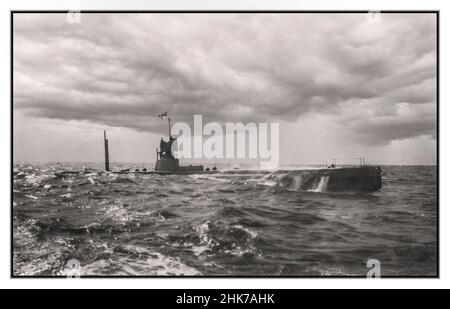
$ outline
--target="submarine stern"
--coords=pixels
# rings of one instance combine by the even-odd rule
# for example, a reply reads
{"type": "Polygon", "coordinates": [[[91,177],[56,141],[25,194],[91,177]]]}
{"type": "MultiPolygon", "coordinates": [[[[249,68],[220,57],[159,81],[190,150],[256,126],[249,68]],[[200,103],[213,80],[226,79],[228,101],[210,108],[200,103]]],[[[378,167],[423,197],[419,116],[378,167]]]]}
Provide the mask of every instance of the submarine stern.
{"type": "Polygon", "coordinates": [[[365,192],[371,192],[380,190],[382,186],[382,173],[380,167],[372,166],[363,166],[359,167],[348,167],[324,170],[323,174],[329,176],[326,190],[330,192],[350,191],[365,192]]]}
{"type": "Polygon", "coordinates": [[[380,190],[382,186],[382,171],[380,167],[374,166],[353,166],[349,167],[330,168],[310,170],[294,170],[285,175],[278,180],[278,185],[288,189],[315,192],[372,192],[380,190]]]}

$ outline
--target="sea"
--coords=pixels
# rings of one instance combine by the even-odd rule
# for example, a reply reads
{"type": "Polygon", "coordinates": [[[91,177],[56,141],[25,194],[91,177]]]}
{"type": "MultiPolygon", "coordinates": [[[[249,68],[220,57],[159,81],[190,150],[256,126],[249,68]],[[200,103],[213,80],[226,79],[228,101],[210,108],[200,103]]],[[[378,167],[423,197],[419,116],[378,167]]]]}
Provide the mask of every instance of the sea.
{"type": "MultiPolygon", "coordinates": [[[[292,170],[303,170],[319,168],[315,166],[289,166],[287,170],[269,171],[239,166],[230,168],[220,167],[216,173],[204,175],[164,175],[133,173],[98,173],[102,166],[74,163],[18,163],[13,165],[12,184],[12,276],[253,276],[288,277],[333,276],[366,276],[376,263],[381,276],[438,276],[438,231],[437,166],[382,166],[382,189],[376,192],[368,193],[343,192],[339,193],[327,192],[326,184],[305,191],[292,186],[284,187],[282,179],[292,170]],[[68,170],[76,171],[89,166],[83,173],[61,173],[68,170]]],[[[136,164],[131,170],[142,169],[142,164],[136,164]]]]}

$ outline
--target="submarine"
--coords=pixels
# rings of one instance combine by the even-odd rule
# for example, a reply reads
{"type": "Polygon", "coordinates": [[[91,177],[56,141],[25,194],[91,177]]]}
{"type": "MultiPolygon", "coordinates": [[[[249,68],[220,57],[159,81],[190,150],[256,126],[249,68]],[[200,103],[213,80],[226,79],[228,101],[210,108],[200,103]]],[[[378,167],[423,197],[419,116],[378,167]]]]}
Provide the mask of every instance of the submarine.
{"type": "MultiPolygon", "coordinates": [[[[267,171],[261,171],[269,176],[272,175],[277,179],[278,186],[302,191],[319,192],[372,192],[380,190],[382,186],[382,172],[381,167],[377,166],[366,165],[364,159],[360,157],[360,162],[359,166],[337,166],[336,162],[324,168],[316,169],[292,170],[278,171],[281,175],[267,171]]],[[[242,171],[218,171],[216,167],[212,169],[205,169],[203,165],[180,165],[179,159],[174,157],[171,150],[172,146],[176,139],[171,134],[170,118],[168,118],[169,130],[169,137],[167,142],[161,137],[159,149],[156,149],[156,159],[153,171],[147,171],[147,169],[137,170],[133,172],[128,169],[122,170],[114,173],[135,173],[148,174],[171,175],[207,174],[222,173],[238,173],[242,171]]],[[[104,131],[105,163],[105,172],[111,172],[109,165],[109,143],[106,137],[106,131],[104,131]]],[[[167,112],[161,115],[167,116],[167,112]]]]}

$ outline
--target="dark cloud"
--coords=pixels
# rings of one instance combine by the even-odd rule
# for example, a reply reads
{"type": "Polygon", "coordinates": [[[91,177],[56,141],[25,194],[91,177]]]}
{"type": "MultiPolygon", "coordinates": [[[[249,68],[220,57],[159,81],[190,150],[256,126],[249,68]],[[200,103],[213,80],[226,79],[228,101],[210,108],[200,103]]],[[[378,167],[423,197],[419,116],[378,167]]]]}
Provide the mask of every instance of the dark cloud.
{"type": "Polygon", "coordinates": [[[312,113],[330,115],[360,141],[370,143],[386,143],[392,140],[424,135],[435,135],[436,109],[436,20],[433,14],[383,14],[380,23],[368,23],[365,14],[96,14],[82,14],[81,24],[67,24],[64,14],[15,14],[14,22],[14,108],[34,117],[87,121],[141,131],[158,132],[166,128],[154,118],[161,111],[169,110],[178,121],[191,121],[193,113],[200,113],[209,121],[293,121],[312,113]]]}

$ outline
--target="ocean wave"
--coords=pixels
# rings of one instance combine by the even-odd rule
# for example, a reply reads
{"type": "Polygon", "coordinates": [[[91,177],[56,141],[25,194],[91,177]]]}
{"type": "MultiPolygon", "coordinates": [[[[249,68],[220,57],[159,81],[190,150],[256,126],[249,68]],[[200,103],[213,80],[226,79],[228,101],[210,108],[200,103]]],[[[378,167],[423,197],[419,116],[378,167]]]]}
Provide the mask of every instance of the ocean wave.
{"type": "Polygon", "coordinates": [[[207,221],[195,228],[199,236],[202,244],[207,246],[212,251],[218,250],[227,253],[239,255],[246,253],[253,252],[255,249],[251,243],[258,235],[256,232],[237,224],[232,225],[228,225],[219,221],[215,222],[207,221]]]}
{"type": "Polygon", "coordinates": [[[220,182],[228,182],[228,180],[221,177],[214,176],[210,175],[196,174],[192,174],[194,175],[189,175],[190,178],[197,180],[210,180],[220,182]]]}
{"type": "MultiPolygon", "coordinates": [[[[149,250],[143,247],[131,245],[118,245],[113,250],[114,256],[104,257],[88,263],[80,263],[79,276],[107,275],[114,276],[196,276],[203,274],[193,267],[189,266],[184,263],[177,257],[170,257],[158,252],[149,250]]],[[[59,271],[59,275],[73,274],[72,270],[65,267],[59,271]]]]}
{"type": "MultiPolygon", "coordinates": [[[[388,180],[377,194],[344,194],[309,192],[307,190],[320,191],[320,176],[311,178],[318,170],[282,169],[277,171],[237,170],[205,175],[214,179],[183,175],[164,176],[160,175],[97,173],[60,173],[64,165],[36,164],[15,167],[12,186],[13,242],[13,274],[18,275],[66,275],[66,264],[72,259],[79,259],[83,275],[229,275],[340,275],[353,274],[364,275],[367,271],[363,260],[369,256],[379,256],[384,261],[383,273],[387,275],[435,274],[437,201],[436,167],[382,167],[388,180]]],[[[74,164],[72,170],[80,170],[80,165],[74,164]]]]}
{"type": "Polygon", "coordinates": [[[150,215],[151,218],[155,218],[160,221],[166,221],[166,220],[175,218],[179,217],[178,215],[173,212],[166,210],[161,210],[159,211],[151,212],[150,215]]]}
{"type": "Polygon", "coordinates": [[[218,212],[218,216],[221,217],[241,217],[245,216],[245,211],[240,208],[241,207],[226,206],[224,207],[222,207],[218,212]]]}
{"type": "Polygon", "coordinates": [[[139,185],[135,180],[131,179],[128,177],[116,177],[110,181],[111,183],[120,184],[130,184],[139,185]]]}

